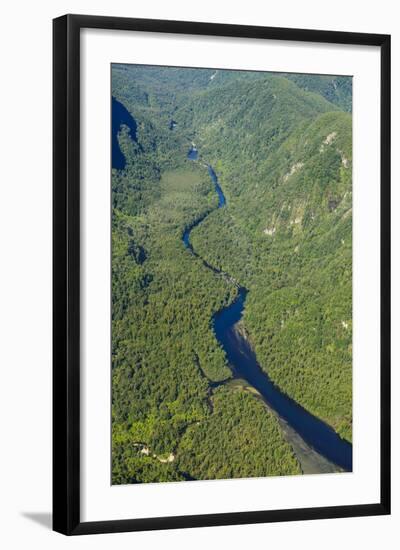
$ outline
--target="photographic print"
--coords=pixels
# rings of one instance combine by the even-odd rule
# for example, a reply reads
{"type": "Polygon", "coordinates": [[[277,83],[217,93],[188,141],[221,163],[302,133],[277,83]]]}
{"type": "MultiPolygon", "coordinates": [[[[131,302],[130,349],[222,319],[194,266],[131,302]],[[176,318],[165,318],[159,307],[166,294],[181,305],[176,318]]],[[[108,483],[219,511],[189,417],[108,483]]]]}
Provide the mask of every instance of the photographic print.
{"type": "Polygon", "coordinates": [[[53,530],[70,535],[390,515],[390,35],[69,14],[53,20],[53,530]]]}
{"type": "Polygon", "coordinates": [[[351,472],[352,466],[352,78],[348,76],[279,73],[119,64],[111,64],[112,243],[112,481],[113,485],[351,472]]]}

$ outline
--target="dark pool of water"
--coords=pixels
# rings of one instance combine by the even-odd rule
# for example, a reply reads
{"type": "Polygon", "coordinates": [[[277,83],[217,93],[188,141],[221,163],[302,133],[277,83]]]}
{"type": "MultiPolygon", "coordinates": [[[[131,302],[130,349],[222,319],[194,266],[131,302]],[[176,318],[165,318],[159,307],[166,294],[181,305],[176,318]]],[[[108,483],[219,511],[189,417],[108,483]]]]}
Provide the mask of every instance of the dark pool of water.
{"type": "Polygon", "coordinates": [[[137,126],[136,122],[132,116],[123,105],[112,96],[112,107],[111,111],[112,119],[112,167],[119,170],[125,169],[126,163],[126,159],[120,148],[118,141],[118,134],[122,124],[128,126],[131,139],[137,142],[137,126]]]}
{"type": "Polygon", "coordinates": [[[196,147],[192,146],[187,155],[187,158],[190,160],[197,160],[198,158],[198,151],[196,147]]]}

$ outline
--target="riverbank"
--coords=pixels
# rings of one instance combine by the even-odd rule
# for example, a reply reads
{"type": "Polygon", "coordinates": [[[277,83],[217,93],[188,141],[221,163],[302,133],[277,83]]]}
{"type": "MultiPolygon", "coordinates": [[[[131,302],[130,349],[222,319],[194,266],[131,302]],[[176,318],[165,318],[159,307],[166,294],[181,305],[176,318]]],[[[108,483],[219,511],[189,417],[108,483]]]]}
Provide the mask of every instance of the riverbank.
{"type": "Polygon", "coordinates": [[[235,388],[245,391],[251,394],[257,399],[261,401],[268,411],[272,413],[277,419],[281,430],[287,442],[291,447],[301,467],[302,473],[306,475],[312,474],[331,473],[343,472],[344,470],[326,459],[306,443],[291,426],[271,408],[260,393],[252,386],[247,383],[245,379],[236,378],[225,383],[228,387],[235,388]]]}

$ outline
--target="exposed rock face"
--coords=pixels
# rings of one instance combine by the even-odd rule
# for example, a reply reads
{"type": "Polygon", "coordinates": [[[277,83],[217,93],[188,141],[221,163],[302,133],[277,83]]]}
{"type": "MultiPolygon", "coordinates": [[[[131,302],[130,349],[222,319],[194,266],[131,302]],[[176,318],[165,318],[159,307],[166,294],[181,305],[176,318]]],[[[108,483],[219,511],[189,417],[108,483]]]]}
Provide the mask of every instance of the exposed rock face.
{"type": "Polygon", "coordinates": [[[321,154],[323,152],[326,145],[330,145],[336,138],[337,136],[337,132],[331,132],[331,133],[327,135],[327,136],[324,140],[319,150],[321,154]]]}
{"type": "Polygon", "coordinates": [[[276,232],[276,228],[274,227],[270,227],[272,228],[265,228],[264,230],[264,234],[271,236],[276,232]]]}
{"type": "Polygon", "coordinates": [[[349,164],[349,160],[342,154],[342,159],[341,157],[342,165],[346,168],[347,168],[349,164]]]}
{"type": "Polygon", "coordinates": [[[302,162],[298,162],[293,165],[288,173],[284,175],[283,180],[285,182],[288,180],[290,176],[291,176],[299,170],[304,166],[304,163],[302,162]]]}
{"type": "Polygon", "coordinates": [[[331,144],[336,137],[337,136],[337,132],[331,132],[326,138],[323,143],[326,145],[327,145],[331,144]]]}

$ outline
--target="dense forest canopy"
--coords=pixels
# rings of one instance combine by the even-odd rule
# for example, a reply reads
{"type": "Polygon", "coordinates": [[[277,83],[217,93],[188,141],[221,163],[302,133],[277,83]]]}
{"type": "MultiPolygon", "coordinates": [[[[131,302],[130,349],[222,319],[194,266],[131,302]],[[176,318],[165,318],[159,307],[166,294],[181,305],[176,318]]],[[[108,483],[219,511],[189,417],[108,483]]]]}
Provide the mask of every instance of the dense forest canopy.
{"type": "Polygon", "coordinates": [[[115,145],[126,161],[112,170],[112,352],[113,484],[294,474],[302,471],[275,415],[241,386],[221,383],[232,378],[232,372],[211,327],[212,314],[236,299],[237,287],[214,273],[185,249],[181,241],[184,230],[203,218],[190,234],[194,248],[208,263],[228,273],[249,290],[242,321],[261,366],[284,392],[331,426],[346,440],[352,440],[352,294],[351,78],[273,74],[255,72],[112,65],[112,96],[132,117],[121,119],[115,145]],[[213,165],[228,202],[224,209],[216,210],[218,199],[204,164],[213,165]],[[186,156],[193,141],[200,152],[199,162],[193,163],[186,156]]]}

